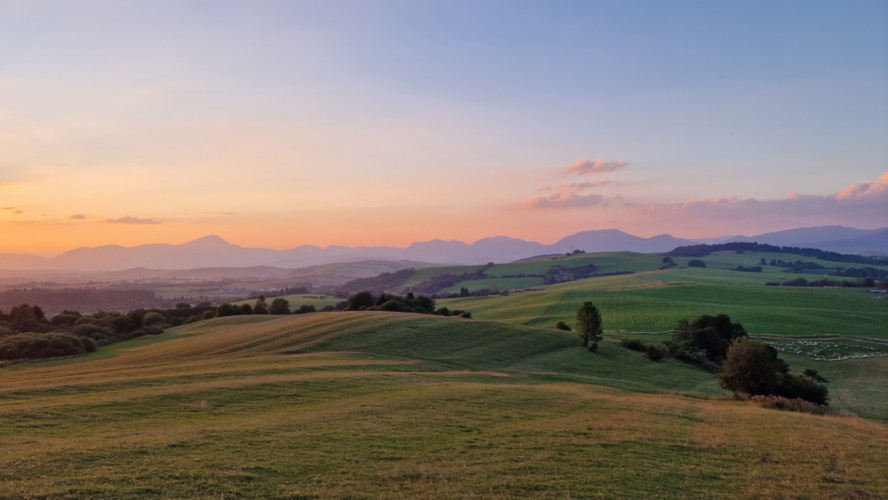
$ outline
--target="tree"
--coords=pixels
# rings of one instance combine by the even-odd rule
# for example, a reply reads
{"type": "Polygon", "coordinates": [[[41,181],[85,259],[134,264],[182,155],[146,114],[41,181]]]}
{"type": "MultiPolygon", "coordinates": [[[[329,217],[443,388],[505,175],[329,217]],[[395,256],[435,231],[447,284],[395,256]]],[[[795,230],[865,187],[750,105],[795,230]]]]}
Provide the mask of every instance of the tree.
{"type": "Polygon", "coordinates": [[[374,299],[370,291],[366,291],[359,292],[352,295],[348,298],[348,303],[346,310],[352,311],[357,310],[366,309],[374,306],[374,299]]]}
{"type": "Polygon", "coordinates": [[[751,341],[741,338],[731,343],[722,366],[722,372],[718,377],[718,383],[722,388],[738,393],[753,395],[763,395],[774,394],[783,374],[788,370],[787,365],[778,358],[777,351],[769,345],[751,341]]]}
{"type": "Polygon", "coordinates": [[[602,340],[602,318],[597,308],[590,301],[586,301],[577,309],[576,314],[577,324],[576,329],[583,341],[583,346],[588,347],[590,351],[597,351],[598,342],[602,340]]]}
{"type": "Polygon", "coordinates": [[[286,315],[291,313],[289,303],[287,300],[281,297],[273,299],[268,313],[275,315],[286,315]]]}
{"type": "Polygon", "coordinates": [[[255,306],[253,308],[253,314],[268,314],[268,306],[265,297],[262,295],[260,295],[256,302],[255,306]]]}

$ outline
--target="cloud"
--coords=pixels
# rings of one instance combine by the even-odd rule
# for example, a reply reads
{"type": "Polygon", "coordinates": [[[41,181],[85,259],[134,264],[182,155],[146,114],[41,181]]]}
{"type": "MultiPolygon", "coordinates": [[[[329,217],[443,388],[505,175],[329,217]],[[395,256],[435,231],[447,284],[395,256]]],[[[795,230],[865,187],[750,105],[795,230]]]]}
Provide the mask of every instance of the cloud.
{"type": "Polygon", "coordinates": [[[82,214],[76,214],[69,216],[68,219],[75,220],[81,220],[86,219],[86,216],[82,214]]]}
{"type": "Polygon", "coordinates": [[[13,206],[6,206],[8,207],[3,207],[2,210],[9,211],[15,210],[17,208],[13,206]]]}
{"type": "Polygon", "coordinates": [[[109,223],[130,224],[160,224],[160,222],[152,219],[147,219],[128,216],[126,216],[114,219],[107,219],[103,222],[109,223]]]}
{"type": "Polygon", "coordinates": [[[612,172],[629,164],[621,159],[615,162],[609,162],[599,159],[594,160],[582,159],[576,162],[571,166],[558,172],[564,176],[569,176],[574,174],[579,175],[585,175],[607,173],[612,172]]]}
{"type": "Polygon", "coordinates": [[[572,192],[562,192],[547,196],[537,196],[521,202],[523,207],[529,209],[561,209],[585,207],[597,205],[601,204],[604,199],[603,196],[596,194],[580,195],[572,192]]]}
{"type": "Polygon", "coordinates": [[[581,192],[591,188],[598,187],[609,184],[612,182],[610,179],[604,179],[606,180],[591,182],[572,183],[570,184],[559,184],[558,190],[562,192],[581,192]]]}
{"type": "Polygon", "coordinates": [[[235,212],[207,212],[206,215],[217,216],[232,216],[236,214],[235,212]]]}
{"type": "Polygon", "coordinates": [[[860,200],[878,198],[884,198],[888,199],[888,172],[884,172],[879,181],[867,181],[851,185],[837,194],[836,198],[840,200],[860,200]]]}

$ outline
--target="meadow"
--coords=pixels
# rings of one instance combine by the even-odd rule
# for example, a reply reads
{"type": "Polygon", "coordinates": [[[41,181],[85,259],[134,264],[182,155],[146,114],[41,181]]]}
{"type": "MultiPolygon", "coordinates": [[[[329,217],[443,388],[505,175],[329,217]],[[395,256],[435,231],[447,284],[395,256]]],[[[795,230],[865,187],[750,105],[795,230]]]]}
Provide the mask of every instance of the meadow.
{"type": "Polygon", "coordinates": [[[153,338],[111,346],[115,350],[77,359],[24,364],[4,368],[0,402],[0,498],[345,498],[481,497],[486,498],[661,497],[780,498],[888,495],[884,474],[888,434],[884,424],[849,416],[819,416],[770,410],[723,396],[710,375],[673,362],[654,363],[609,341],[594,355],[578,347],[572,334],[546,329],[474,320],[376,312],[218,318],[181,327],[153,338]]]}
{"type": "MultiPolygon", "coordinates": [[[[385,312],[331,312],[281,316],[258,315],[215,318],[109,346],[82,357],[10,365],[0,369],[0,498],[639,498],[777,498],[888,497],[884,468],[888,450],[888,302],[856,289],[765,287],[757,274],[732,271],[715,263],[708,268],[661,268],[660,257],[617,253],[556,258],[572,265],[593,264],[612,271],[635,269],[636,274],[598,277],[507,295],[440,300],[437,305],[470,310],[474,319],[385,312]],[[755,338],[772,343],[796,372],[811,367],[829,380],[832,413],[826,416],[773,410],[737,400],[718,386],[714,375],[670,359],[655,362],[618,344],[626,336],[654,344],[668,339],[676,320],[726,312],[755,338]],[[576,334],[553,328],[558,319],[572,324],[577,305],[591,299],[604,317],[605,339],[596,354],[581,348],[576,334]]],[[[517,272],[498,264],[488,269],[492,281],[517,272]]],[[[757,256],[719,256],[726,267],[757,256]]],[[[542,268],[547,262],[515,263],[542,268]]]]}

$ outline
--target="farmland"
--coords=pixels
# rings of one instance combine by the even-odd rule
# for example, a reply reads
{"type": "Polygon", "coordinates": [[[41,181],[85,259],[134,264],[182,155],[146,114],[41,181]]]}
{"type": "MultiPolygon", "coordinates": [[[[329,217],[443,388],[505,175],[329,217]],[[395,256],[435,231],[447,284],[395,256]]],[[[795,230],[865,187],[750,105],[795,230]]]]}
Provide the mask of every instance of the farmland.
{"type": "Polygon", "coordinates": [[[574,336],[553,330],[481,321],[390,313],[312,313],[286,317],[229,317],[200,322],[84,358],[5,367],[0,402],[3,444],[0,496],[9,498],[134,497],[423,497],[554,498],[583,496],[732,497],[811,497],[888,494],[882,471],[888,438],[885,425],[856,418],[776,412],[723,397],[710,375],[673,362],[653,363],[608,341],[595,356],[575,346],[574,336]]]}
{"type": "MultiPolygon", "coordinates": [[[[543,286],[509,294],[439,300],[437,305],[472,311],[474,319],[366,311],[313,313],[287,316],[245,315],[204,320],[107,347],[80,357],[0,367],[0,498],[220,498],[326,498],[483,497],[488,498],[643,497],[798,498],[888,496],[882,465],[888,458],[888,302],[857,288],[772,287],[763,283],[788,274],[768,267],[761,273],[736,272],[730,268],[760,261],[756,254],[712,256],[706,268],[686,268],[684,258],[664,270],[658,256],[615,253],[551,258],[524,263],[447,269],[458,274],[484,269],[488,282],[544,272],[552,262],[579,267],[592,263],[603,272],[635,271],[543,286]],[[834,414],[823,416],[772,410],[734,399],[717,385],[714,375],[668,358],[660,363],[618,345],[628,336],[653,344],[669,338],[676,320],[724,312],[743,324],[754,338],[772,343],[794,370],[814,369],[828,379],[834,414]],[[596,354],[580,348],[575,334],[553,328],[557,320],[572,322],[577,304],[593,300],[604,316],[605,339],[596,354]]],[[[311,294],[287,297],[293,307],[314,300],[319,305],[341,299],[311,294]]],[[[422,268],[410,278],[420,283],[438,271],[422,268]]]]}

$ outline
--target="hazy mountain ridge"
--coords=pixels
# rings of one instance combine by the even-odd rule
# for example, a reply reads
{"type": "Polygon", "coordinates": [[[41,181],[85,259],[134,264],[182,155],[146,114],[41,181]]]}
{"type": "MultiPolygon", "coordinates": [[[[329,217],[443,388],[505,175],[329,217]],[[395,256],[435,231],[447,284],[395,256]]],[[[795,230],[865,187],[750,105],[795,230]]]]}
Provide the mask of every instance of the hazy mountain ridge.
{"type": "Polygon", "coordinates": [[[332,246],[324,248],[308,245],[282,250],[247,248],[232,244],[213,234],[180,245],[164,244],[148,244],[131,247],[108,245],[93,248],[81,247],[49,259],[27,254],[0,254],[0,269],[26,270],[118,271],[136,268],[179,269],[268,266],[282,268],[296,268],[340,262],[368,260],[408,260],[449,264],[503,263],[538,255],[582,250],[587,252],[628,251],[643,253],[665,252],[684,245],[733,241],[751,241],[776,245],[818,248],[823,250],[859,254],[888,254],[888,228],[864,230],[839,226],[823,226],[775,232],[749,237],[745,236],[699,239],[683,239],[664,234],[645,239],[615,229],[583,231],[565,237],[551,245],[503,236],[485,238],[470,244],[458,241],[434,240],[414,243],[404,248],[390,247],[351,247],[332,246]]]}

